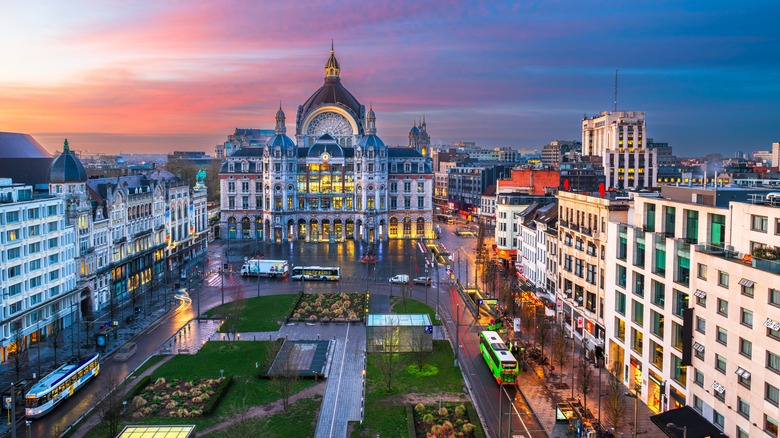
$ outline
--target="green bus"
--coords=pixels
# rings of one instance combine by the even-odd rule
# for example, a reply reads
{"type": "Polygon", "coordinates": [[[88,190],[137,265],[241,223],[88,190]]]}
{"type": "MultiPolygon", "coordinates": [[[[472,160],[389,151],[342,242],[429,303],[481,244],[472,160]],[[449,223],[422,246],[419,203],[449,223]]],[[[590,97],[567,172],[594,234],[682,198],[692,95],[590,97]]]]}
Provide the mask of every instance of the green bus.
{"type": "Polygon", "coordinates": [[[480,340],[480,350],[491,372],[499,385],[516,385],[519,371],[519,366],[516,359],[509,350],[503,341],[495,331],[482,331],[479,336],[480,340]]]}

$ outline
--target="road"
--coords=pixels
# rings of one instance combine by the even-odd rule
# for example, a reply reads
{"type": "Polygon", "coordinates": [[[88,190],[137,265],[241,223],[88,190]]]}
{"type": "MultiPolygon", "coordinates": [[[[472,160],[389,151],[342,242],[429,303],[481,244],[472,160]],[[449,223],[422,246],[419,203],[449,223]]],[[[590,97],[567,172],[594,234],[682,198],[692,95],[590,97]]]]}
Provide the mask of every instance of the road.
{"type": "MultiPolygon", "coordinates": [[[[243,259],[255,253],[262,253],[266,259],[285,259],[297,265],[341,266],[343,280],[337,283],[323,282],[307,282],[303,284],[306,292],[329,292],[369,290],[373,293],[398,295],[398,288],[386,282],[390,276],[408,273],[411,277],[428,276],[435,278],[433,287],[413,286],[413,298],[440,307],[440,313],[449,333],[456,333],[456,312],[460,309],[460,344],[459,363],[470,386],[475,403],[479,405],[489,436],[498,436],[499,403],[503,412],[502,436],[509,424],[513,433],[536,437],[546,437],[515,388],[504,388],[499,398],[499,389],[484,363],[479,351],[477,337],[481,327],[477,326],[446,277],[446,268],[440,266],[438,278],[434,269],[426,266],[425,255],[420,252],[416,241],[399,241],[383,242],[372,247],[380,262],[371,265],[361,264],[358,260],[370,249],[368,244],[352,241],[336,244],[299,242],[280,244],[244,240],[240,241],[216,241],[209,251],[207,272],[212,271],[198,284],[192,284],[189,293],[193,300],[192,305],[182,305],[140,334],[135,340],[138,345],[138,352],[125,363],[109,358],[102,363],[99,376],[47,416],[32,423],[33,436],[56,436],[88,411],[116,382],[120,382],[149,356],[155,354],[186,324],[196,316],[197,311],[203,312],[231,299],[238,290],[245,297],[298,292],[302,283],[288,279],[283,280],[243,278],[238,275],[243,259]],[[228,271],[221,275],[217,272],[226,263],[228,271]]],[[[461,277],[465,283],[467,268],[473,283],[476,238],[454,236],[456,225],[442,225],[443,231],[440,241],[454,256],[453,270],[457,274],[459,256],[461,277]]]]}

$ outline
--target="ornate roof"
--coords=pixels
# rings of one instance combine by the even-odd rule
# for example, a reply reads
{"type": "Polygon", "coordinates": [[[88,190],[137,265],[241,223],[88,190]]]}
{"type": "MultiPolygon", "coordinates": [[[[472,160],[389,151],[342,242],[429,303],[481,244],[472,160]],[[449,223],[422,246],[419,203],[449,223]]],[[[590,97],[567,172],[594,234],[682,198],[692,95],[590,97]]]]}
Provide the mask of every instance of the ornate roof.
{"type": "Polygon", "coordinates": [[[322,154],[327,152],[332,157],[344,157],[344,151],[335,139],[328,134],[325,134],[317,139],[315,143],[309,148],[307,155],[309,157],[320,157],[322,154]]]}
{"type": "Polygon", "coordinates": [[[76,155],[70,151],[67,139],[64,140],[63,151],[52,163],[49,173],[49,183],[73,183],[86,182],[88,178],[85,168],[76,155]]]}
{"type": "Polygon", "coordinates": [[[340,78],[340,67],[336,58],[333,50],[331,50],[331,54],[326,64],[325,70],[326,74],[324,84],[308,98],[306,102],[299,107],[296,123],[296,128],[300,134],[303,120],[310,111],[322,105],[339,105],[351,112],[355,118],[360,119],[362,116],[362,106],[359,102],[342,84],[340,78]]]}

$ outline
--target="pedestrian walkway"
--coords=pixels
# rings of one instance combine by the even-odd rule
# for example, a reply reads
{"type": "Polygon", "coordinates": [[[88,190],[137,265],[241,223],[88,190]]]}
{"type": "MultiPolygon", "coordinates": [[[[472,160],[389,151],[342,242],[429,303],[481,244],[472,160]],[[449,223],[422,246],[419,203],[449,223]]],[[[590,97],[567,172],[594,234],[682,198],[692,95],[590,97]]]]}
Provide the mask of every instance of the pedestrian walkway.
{"type": "MultiPolygon", "coordinates": [[[[320,411],[316,433],[317,438],[346,437],[349,421],[362,421],[365,384],[363,371],[366,363],[365,343],[367,338],[364,324],[331,323],[327,324],[295,322],[284,325],[276,332],[242,332],[237,338],[243,341],[267,341],[282,338],[290,340],[331,340],[331,343],[326,371],[327,384],[320,411]]],[[[222,333],[216,333],[211,336],[212,340],[221,339],[222,333]]]]}
{"type": "MultiPolygon", "coordinates": [[[[568,424],[555,423],[557,403],[572,399],[582,402],[582,395],[576,385],[579,370],[578,365],[581,358],[581,342],[575,342],[574,356],[569,348],[563,371],[556,369],[554,376],[546,376],[539,366],[529,366],[526,372],[521,371],[519,379],[519,388],[531,408],[537,416],[550,437],[558,438],[568,436],[568,424]],[[574,389],[572,392],[572,372],[574,372],[574,389]]],[[[634,429],[634,408],[636,400],[637,435],[651,437],[663,436],[662,432],[650,420],[650,416],[655,414],[641,401],[627,395],[628,390],[624,388],[622,397],[625,408],[620,422],[623,426],[618,435],[632,436],[634,429]]],[[[596,369],[591,361],[586,365],[592,367],[592,383],[587,400],[587,410],[595,420],[601,417],[601,422],[605,427],[608,422],[606,393],[610,376],[609,371],[596,369]],[[601,408],[599,414],[599,394],[601,394],[601,408]]]]}

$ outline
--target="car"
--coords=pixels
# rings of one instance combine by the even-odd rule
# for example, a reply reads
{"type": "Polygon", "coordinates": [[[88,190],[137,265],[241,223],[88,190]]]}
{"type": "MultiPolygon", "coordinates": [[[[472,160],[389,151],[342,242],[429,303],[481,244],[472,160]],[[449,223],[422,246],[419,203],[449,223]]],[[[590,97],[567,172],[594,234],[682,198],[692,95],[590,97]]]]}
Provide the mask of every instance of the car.
{"type": "Polygon", "coordinates": [[[409,275],[404,274],[400,274],[390,278],[388,281],[392,284],[400,284],[409,283],[409,275]]]}
{"type": "Polygon", "coordinates": [[[413,280],[414,285],[415,284],[426,285],[431,285],[432,283],[432,278],[430,277],[418,277],[413,280]]]}
{"type": "Polygon", "coordinates": [[[135,354],[137,350],[137,345],[132,342],[128,342],[120,347],[119,351],[116,353],[115,358],[118,361],[125,361],[135,354]]]}

